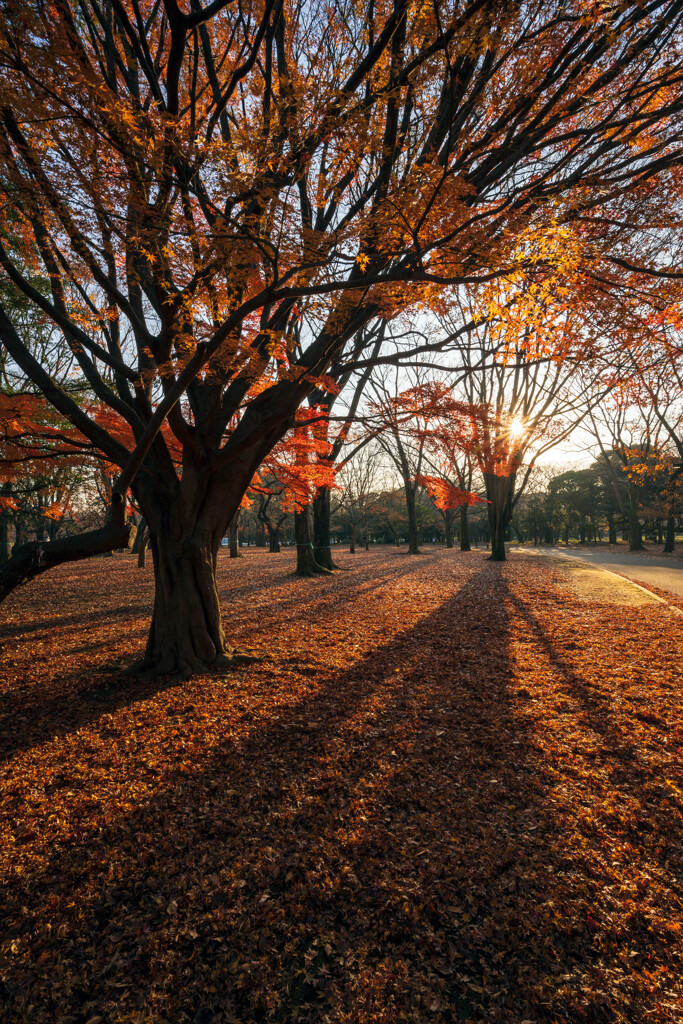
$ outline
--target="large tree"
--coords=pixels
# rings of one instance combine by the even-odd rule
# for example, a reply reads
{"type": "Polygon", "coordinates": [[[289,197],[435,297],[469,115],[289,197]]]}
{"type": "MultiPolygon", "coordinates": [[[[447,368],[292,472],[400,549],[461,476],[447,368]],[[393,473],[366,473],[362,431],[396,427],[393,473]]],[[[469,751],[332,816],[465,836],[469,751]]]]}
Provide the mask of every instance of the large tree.
{"type": "Polygon", "coordinates": [[[217,662],[226,648],[214,573],[220,541],[258,465],[292,425],[298,408],[365,323],[434,297],[443,284],[505,276],[529,265],[539,271],[565,225],[580,225],[581,238],[601,240],[612,208],[628,208],[631,226],[656,181],[664,194],[675,189],[668,171],[681,157],[681,0],[554,0],[528,4],[487,0],[452,0],[427,7],[405,1],[303,5],[285,0],[190,0],[184,9],[174,0],[2,0],[0,25],[1,267],[14,287],[62,334],[91,396],[111,413],[104,422],[56,380],[6,308],[0,308],[0,337],[10,358],[55,407],[120,470],[109,529],[68,549],[30,551],[1,570],[4,591],[63,557],[81,557],[125,538],[125,495],[129,486],[149,526],[156,576],[155,608],[145,657],[149,669],[187,672],[217,662]],[[296,351],[290,339],[304,311],[316,324],[296,351]],[[159,428],[166,417],[182,456],[177,464],[159,428]]]}

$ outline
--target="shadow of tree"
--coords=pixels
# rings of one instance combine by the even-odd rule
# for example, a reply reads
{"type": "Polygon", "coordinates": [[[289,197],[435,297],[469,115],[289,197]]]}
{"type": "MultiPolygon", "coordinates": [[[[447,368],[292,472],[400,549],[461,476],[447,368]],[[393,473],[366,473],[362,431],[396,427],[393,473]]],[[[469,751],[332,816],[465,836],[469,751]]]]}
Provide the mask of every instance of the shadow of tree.
{"type": "MultiPolygon", "coordinates": [[[[165,678],[147,680],[125,675],[125,667],[143,654],[147,623],[136,637],[140,646],[130,645],[134,635],[128,620],[151,612],[153,600],[152,582],[149,576],[144,582],[148,601],[118,607],[105,598],[105,607],[63,617],[41,620],[5,625],[0,630],[0,636],[30,643],[32,635],[50,636],[52,656],[63,644],[62,653],[72,656],[86,653],[91,656],[90,680],[75,693],[68,689],[68,684],[84,676],[83,665],[57,667],[46,680],[0,695],[0,714],[4,715],[0,732],[0,763],[24,750],[58,736],[63,736],[95,721],[104,713],[147,700],[155,694],[178,685],[165,678]],[[119,639],[119,650],[111,657],[114,637],[119,639]]],[[[247,565],[238,573],[232,573],[224,558],[219,577],[219,592],[228,638],[234,629],[233,610],[258,605],[262,593],[269,608],[276,607],[279,617],[294,611],[301,616],[308,610],[319,617],[329,611],[333,619],[340,599],[348,600],[381,591],[390,583],[403,578],[409,580],[416,565],[372,564],[372,577],[366,578],[366,567],[359,566],[358,571],[330,578],[290,579],[287,567],[274,561],[262,581],[250,579],[247,565]],[[295,597],[283,597],[280,588],[290,591],[294,586],[295,597]]]]}
{"type": "MultiPolygon", "coordinates": [[[[6,1021],[137,1022],[184,1024],[327,1021],[335,1024],[462,1021],[551,1024],[646,1022],[657,1008],[646,978],[657,977],[668,944],[669,963],[677,958],[672,939],[637,907],[638,886],[664,849],[672,872],[674,847],[681,837],[622,730],[614,731],[606,702],[564,659],[541,622],[505,583],[507,567],[479,561],[478,570],[444,604],[346,668],[320,673],[283,705],[254,720],[234,679],[225,680],[224,734],[208,748],[190,713],[167,742],[182,750],[183,769],[164,778],[152,799],[137,800],[132,777],[129,811],[75,828],[65,845],[49,849],[44,860],[22,865],[5,897],[8,942],[17,949],[0,989],[6,1021]],[[619,786],[643,799],[638,828],[647,841],[627,848],[634,872],[624,878],[626,915],[603,921],[596,904],[616,900],[587,844],[600,851],[605,829],[622,827],[610,818],[597,819],[577,841],[573,813],[564,800],[567,777],[538,744],[528,693],[514,667],[512,624],[522,617],[564,690],[578,700],[580,726],[607,741],[598,751],[619,786]],[[611,985],[621,985],[618,1007],[611,1004],[611,985]]],[[[103,715],[97,728],[102,742],[118,743],[103,715]]],[[[121,705],[143,698],[138,692],[121,694],[121,705]]],[[[85,710],[85,722],[101,712],[85,710]]]]}

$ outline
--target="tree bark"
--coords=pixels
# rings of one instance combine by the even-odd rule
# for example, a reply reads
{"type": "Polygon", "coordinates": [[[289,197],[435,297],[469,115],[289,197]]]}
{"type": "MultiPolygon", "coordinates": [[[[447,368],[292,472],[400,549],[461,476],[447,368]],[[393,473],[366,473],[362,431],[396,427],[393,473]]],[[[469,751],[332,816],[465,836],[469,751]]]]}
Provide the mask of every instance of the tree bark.
{"type": "Polygon", "coordinates": [[[415,493],[411,480],[404,480],[408,523],[408,554],[420,554],[418,539],[418,533],[416,507],[415,493]]]}
{"type": "Polygon", "coordinates": [[[349,552],[355,555],[355,545],[357,528],[355,523],[353,523],[351,529],[351,536],[349,552]]]}
{"type": "Polygon", "coordinates": [[[184,677],[219,662],[226,653],[215,575],[215,569],[219,539],[198,527],[189,537],[170,530],[163,536],[152,536],[151,543],[155,572],[155,597],[153,614],[144,661],[145,668],[156,674],[176,673],[184,677]]]}
{"type": "Polygon", "coordinates": [[[308,577],[318,574],[329,574],[330,570],[318,564],[315,557],[309,522],[309,511],[308,507],[300,511],[295,511],[294,518],[297,553],[296,576],[308,577]]]}
{"type": "Polygon", "coordinates": [[[675,517],[672,513],[668,513],[666,525],[666,538],[663,550],[664,553],[673,553],[675,549],[675,526],[676,522],[675,517]]]}
{"type": "Polygon", "coordinates": [[[491,550],[490,561],[506,561],[505,542],[506,531],[512,516],[512,499],[516,474],[513,473],[507,476],[500,476],[490,473],[484,473],[488,503],[488,516],[491,539],[491,550]]]}
{"type": "Polygon", "coordinates": [[[143,539],[147,545],[149,538],[149,533],[146,521],[143,516],[138,526],[132,549],[133,554],[139,554],[140,549],[143,545],[143,539]]]}
{"type": "Polygon", "coordinates": [[[460,508],[460,550],[464,552],[470,551],[471,549],[468,513],[468,506],[464,504],[460,508]]]}
{"type": "Polygon", "coordinates": [[[138,568],[144,568],[146,564],[146,554],[150,537],[148,528],[145,523],[144,527],[140,527],[138,533],[140,535],[140,543],[138,547],[138,568]]]}
{"type": "Polygon", "coordinates": [[[279,526],[270,524],[272,523],[268,521],[267,526],[269,542],[269,553],[279,553],[281,549],[279,539],[279,526]]]}
{"type": "Polygon", "coordinates": [[[629,551],[641,551],[646,549],[642,539],[642,528],[638,516],[638,489],[633,483],[629,481],[629,551]]]}
{"type": "Polygon", "coordinates": [[[233,517],[230,522],[228,530],[229,542],[229,554],[230,558],[237,558],[241,557],[241,554],[239,546],[239,518],[240,512],[238,510],[233,517]]]}
{"type": "Polygon", "coordinates": [[[329,487],[319,487],[313,501],[314,553],[316,564],[330,571],[339,568],[333,560],[331,552],[331,533],[330,529],[331,507],[331,492],[329,487]]]}
{"type": "Polygon", "coordinates": [[[453,513],[451,509],[446,509],[443,513],[445,534],[445,544],[447,549],[453,549],[453,513]]]}
{"type": "Polygon", "coordinates": [[[614,515],[610,513],[607,517],[609,532],[609,537],[608,541],[609,545],[617,545],[617,530],[614,515]]]}

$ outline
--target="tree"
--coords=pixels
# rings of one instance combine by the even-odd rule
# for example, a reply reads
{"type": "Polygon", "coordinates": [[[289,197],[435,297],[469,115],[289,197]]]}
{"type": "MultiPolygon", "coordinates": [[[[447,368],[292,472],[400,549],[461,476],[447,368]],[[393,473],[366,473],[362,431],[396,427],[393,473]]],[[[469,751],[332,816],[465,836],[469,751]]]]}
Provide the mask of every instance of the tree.
{"type": "Polygon", "coordinates": [[[408,554],[419,554],[418,535],[417,502],[418,493],[423,484],[423,467],[427,443],[433,423],[454,411],[450,391],[445,383],[434,380],[425,380],[423,374],[414,373],[412,386],[401,391],[399,370],[391,374],[385,373],[371,381],[374,399],[369,408],[369,421],[373,426],[379,444],[393,464],[402,482],[405,495],[408,531],[408,554]]]}
{"type": "Polygon", "coordinates": [[[337,482],[339,490],[337,515],[350,533],[350,554],[355,553],[357,536],[360,534],[367,550],[369,521],[379,504],[379,463],[377,449],[367,445],[356,452],[344,465],[339,474],[337,482]]]}
{"type": "Polygon", "coordinates": [[[128,0],[32,2],[6,0],[0,33],[3,170],[0,264],[15,288],[59,331],[90,394],[87,404],[63,387],[21,332],[11,309],[0,307],[0,338],[10,358],[54,407],[119,471],[109,524],[72,544],[21,553],[1,570],[4,590],[60,561],[119,546],[127,540],[126,497],[129,486],[149,526],[156,581],[155,605],[145,658],[149,670],[190,672],[219,661],[226,648],[214,575],[218,546],[259,464],[293,424],[297,411],[365,323],[435,297],[442,285],[509,274],[531,264],[542,275],[545,256],[529,257],[528,239],[579,224],[586,251],[604,237],[604,219],[631,200],[628,222],[637,225],[641,203],[656,181],[667,195],[677,184],[666,172],[680,160],[679,0],[615,3],[556,0],[538,7],[472,0],[426,9],[397,0],[392,5],[291,5],[280,0],[194,3],[185,11],[173,0],[150,6],[128,0]],[[304,310],[315,326],[296,353],[289,342],[304,310]],[[159,431],[166,418],[181,453],[178,464],[159,431]],[[99,422],[88,407],[93,397],[110,415],[99,422]],[[36,277],[50,282],[47,294],[35,285],[36,277]]]}
{"type": "MultiPolygon", "coordinates": [[[[598,374],[589,361],[584,360],[584,340],[580,338],[574,348],[574,327],[581,322],[581,316],[564,309],[557,310],[551,301],[540,310],[540,318],[531,323],[526,319],[520,324],[515,317],[469,329],[461,339],[458,352],[461,408],[469,408],[468,431],[460,431],[460,447],[471,455],[483,477],[491,538],[491,560],[505,561],[505,536],[516,506],[526,486],[537,460],[566,438],[586,416],[598,398],[592,386],[598,374]]],[[[526,302],[527,294],[525,285],[521,290],[521,300],[526,302]]]]}

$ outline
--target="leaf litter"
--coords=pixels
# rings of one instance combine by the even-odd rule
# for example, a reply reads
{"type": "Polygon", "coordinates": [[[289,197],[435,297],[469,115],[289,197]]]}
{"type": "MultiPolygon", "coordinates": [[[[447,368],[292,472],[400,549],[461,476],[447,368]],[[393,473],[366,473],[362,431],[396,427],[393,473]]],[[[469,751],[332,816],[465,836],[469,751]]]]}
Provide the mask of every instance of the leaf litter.
{"type": "Polygon", "coordinates": [[[682,1020],[683,715],[680,688],[683,621],[662,606],[577,601],[567,567],[519,554],[503,566],[487,562],[481,552],[432,551],[412,559],[384,549],[341,559],[346,571],[310,581],[294,578],[291,553],[249,555],[237,562],[219,561],[220,592],[228,641],[259,660],[181,683],[130,679],[122,670],[143,648],[153,594],[152,575],[123,557],[62,568],[8,600],[1,632],[2,880],[0,942],[0,1020],[43,1023],[378,1022],[672,1022],[682,1020]]]}

